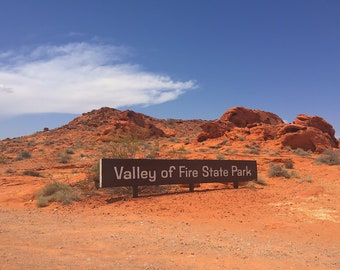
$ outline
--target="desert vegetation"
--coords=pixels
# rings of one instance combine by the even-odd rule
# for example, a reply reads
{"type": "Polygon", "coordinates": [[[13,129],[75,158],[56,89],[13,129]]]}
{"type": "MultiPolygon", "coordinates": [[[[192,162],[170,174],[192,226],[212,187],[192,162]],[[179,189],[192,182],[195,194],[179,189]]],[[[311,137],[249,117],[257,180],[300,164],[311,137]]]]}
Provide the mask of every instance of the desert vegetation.
{"type": "Polygon", "coordinates": [[[42,189],[37,192],[36,199],[36,205],[39,207],[44,207],[49,205],[50,203],[55,202],[59,202],[65,205],[71,203],[80,199],[80,193],[65,183],[61,182],[52,182],[54,183],[49,183],[45,185],[42,189]]]}
{"type": "Polygon", "coordinates": [[[316,163],[319,164],[336,165],[340,165],[340,151],[336,152],[331,149],[326,149],[325,151],[316,158],[316,163]]]}

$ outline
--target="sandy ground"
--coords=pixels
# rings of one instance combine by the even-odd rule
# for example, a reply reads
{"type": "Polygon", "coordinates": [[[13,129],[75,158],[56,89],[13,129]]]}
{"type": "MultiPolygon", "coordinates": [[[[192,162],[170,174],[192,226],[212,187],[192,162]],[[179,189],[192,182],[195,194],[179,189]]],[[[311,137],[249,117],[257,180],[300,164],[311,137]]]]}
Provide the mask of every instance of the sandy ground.
{"type": "Polygon", "coordinates": [[[45,208],[36,208],[32,196],[39,186],[35,177],[24,180],[1,178],[0,193],[0,269],[235,269],[340,269],[340,224],[338,196],[340,189],[338,180],[332,181],[339,173],[339,166],[319,166],[315,172],[316,176],[312,182],[277,178],[269,180],[268,185],[264,186],[251,183],[238,189],[218,184],[203,185],[191,194],[184,189],[168,194],[160,194],[153,196],[144,195],[134,199],[130,197],[121,198],[105,193],[87,198],[67,206],[53,204],[45,208]],[[317,178],[317,172],[325,174],[326,168],[328,177],[323,180],[317,178]]]}

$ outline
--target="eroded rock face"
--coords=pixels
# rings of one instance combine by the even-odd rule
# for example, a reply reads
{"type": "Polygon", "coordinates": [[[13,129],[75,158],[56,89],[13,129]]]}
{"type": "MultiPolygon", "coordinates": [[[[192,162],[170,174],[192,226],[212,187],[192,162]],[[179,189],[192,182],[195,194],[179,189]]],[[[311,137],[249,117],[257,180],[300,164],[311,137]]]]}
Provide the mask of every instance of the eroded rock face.
{"type": "Polygon", "coordinates": [[[246,127],[250,125],[252,125],[256,123],[262,123],[266,124],[275,125],[284,123],[282,119],[276,115],[272,113],[259,110],[254,110],[242,107],[233,107],[225,112],[221,117],[220,120],[223,122],[230,122],[234,124],[235,126],[240,127],[246,127]]]}
{"type": "Polygon", "coordinates": [[[208,122],[200,127],[204,130],[197,138],[198,141],[204,141],[208,139],[218,138],[224,135],[228,137],[229,131],[241,132],[245,134],[250,140],[259,141],[275,140],[283,146],[288,146],[294,149],[300,148],[306,151],[321,152],[329,148],[338,148],[339,141],[335,138],[335,131],[331,125],[321,117],[315,116],[311,117],[303,114],[298,115],[292,124],[285,124],[282,119],[273,113],[257,110],[253,110],[242,107],[233,107],[224,113],[219,120],[212,121],[208,122]],[[239,131],[234,130],[239,129],[239,131]]]}
{"type": "Polygon", "coordinates": [[[254,110],[242,107],[233,107],[224,113],[219,120],[211,121],[201,126],[203,131],[197,138],[198,141],[204,141],[208,139],[217,138],[223,136],[227,132],[235,127],[244,128],[248,128],[265,129],[261,136],[264,140],[271,139],[275,139],[276,129],[267,126],[283,124],[284,123],[282,119],[276,115],[272,113],[258,110],[254,110]],[[262,123],[264,125],[261,127],[262,123]]]}
{"type": "Polygon", "coordinates": [[[310,116],[303,114],[299,114],[293,122],[295,124],[307,127],[312,127],[317,129],[329,135],[331,142],[332,147],[338,147],[338,141],[335,137],[335,131],[332,125],[330,124],[322,118],[318,116],[310,116]]]}
{"type": "Polygon", "coordinates": [[[214,120],[216,121],[210,121],[200,126],[203,130],[203,132],[198,135],[197,140],[200,142],[210,139],[217,138],[223,136],[226,131],[231,131],[229,130],[233,127],[233,123],[223,122],[219,120],[214,120]]]}
{"type": "Polygon", "coordinates": [[[141,127],[145,127],[145,122],[144,115],[140,113],[135,112],[130,110],[127,110],[120,113],[119,118],[121,120],[127,121],[131,121],[137,125],[141,127]]]}
{"type": "Polygon", "coordinates": [[[275,125],[263,124],[258,124],[249,128],[250,134],[254,135],[254,139],[260,141],[275,140],[278,136],[278,134],[279,126],[275,125]]]}
{"type": "Polygon", "coordinates": [[[306,130],[307,128],[308,127],[296,124],[286,124],[284,125],[280,128],[278,132],[278,136],[280,136],[284,135],[288,133],[295,133],[301,130],[306,130]]]}
{"type": "Polygon", "coordinates": [[[116,128],[124,130],[125,132],[129,132],[136,135],[140,138],[161,137],[165,137],[165,135],[164,131],[159,128],[156,127],[145,115],[130,110],[126,110],[126,111],[121,112],[119,116],[119,122],[118,120],[115,124],[116,128]]]}
{"type": "Polygon", "coordinates": [[[333,143],[329,135],[323,132],[319,129],[312,127],[307,127],[294,132],[283,134],[281,138],[283,146],[288,146],[294,149],[300,148],[306,151],[310,150],[311,151],[320,153],[329,148],[334,148],[333,143]]]}

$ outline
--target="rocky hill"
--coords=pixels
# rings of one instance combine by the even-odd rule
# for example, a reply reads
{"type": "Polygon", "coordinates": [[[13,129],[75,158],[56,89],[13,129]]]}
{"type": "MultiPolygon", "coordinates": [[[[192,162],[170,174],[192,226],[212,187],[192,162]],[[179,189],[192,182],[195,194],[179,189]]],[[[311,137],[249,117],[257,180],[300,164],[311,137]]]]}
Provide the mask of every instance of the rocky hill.
{"type": "Polygon", "coordinates": [[[339,142],[334,136],[335,132],[331,124],[317,116],[298,115],[293,123],[286,123],[278,116],[273,113],[239,107],[235,107],[228,110],[218,119],[213,121],[202,120],[158,119],[129,110],[122,111],[106,107],[89,112],[56,129],[43,131],[27,136],[0,141],[0,173],[6,181],[33,181],[38,188],[43,182],[56,181],[64,181],[72,183],[85,182],[90,186],[91,171],[100,158],[143,158],[184,159],[257,159],[260,170],[267,171],[269,161],[281,160],[283,162],[293,159],[289,156],[297,150],[307,155],[318,154],[327,149],[338,148],[339,142]]]}
{"type": "Polygon", "coordinates": [[[235,107],[226,111],[220,118],[213,121],[199,120],[157,119],[136,112],[104,108],[86,113],[60,128],[38,132],[32,135],[0,141],[0,256],[3,269],[48,268],[52,265],[62,269],[271,269],[339,269],[339,239],[334,236],[339,234],[340,208],[337,199],[340,193],[340,158],[339,143],[334,136],[334,130],[328,122],[317,116],[298,115],[292,123],[284,123],[280,117],[272,113],[239,107],[235,107]],[[234,189],[231,183],[205,183],[195,187],[195,193],[188,192],[188,186],[181,185],[140,187],[140,198],[134,199],[129,188],[96,189],[94,183],[98,174],[98,160],[103,157],[115,158],[257,160],[258,180],[240,184],[240,189],[234,189]],[[37,196],[43,189],[50,200],[47,204],[37,196]],[[71,204],[66,204],[73,198],[78,198],[71,204]]]}

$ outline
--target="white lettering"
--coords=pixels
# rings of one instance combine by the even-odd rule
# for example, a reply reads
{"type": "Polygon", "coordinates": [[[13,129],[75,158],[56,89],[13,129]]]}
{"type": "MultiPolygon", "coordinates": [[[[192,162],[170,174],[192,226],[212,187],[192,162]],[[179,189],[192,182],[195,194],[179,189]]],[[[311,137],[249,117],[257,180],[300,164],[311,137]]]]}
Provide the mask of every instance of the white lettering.
{"type": "Polygon", "coordinates": [[[156,180],[156,170],[142,170],[139,166],[135,167],[134,165],[131,169],[132,170],[125,170],[123,165],[118,169],[115,165],[114,168],[115,178],[118,180],[122,180],[143,179],[147,179],[151,182],[155,182],[156,180]]]}
{"type": "Polygon", "coordinates": [[[120,180],[121,179],[124,168],[123,165],[120,169],[119,174],[117,168],[118,167],[114,167],[114,170],[116,174],[116,179],[120,180]]]}
{"type": "Polygon", "coordinates": [[[240,169],[235,165],[233,165],[232,168],[232,176],[252,176],[252,172],[251,171],[248,167],[249,166],[245,166],[245,168],[244,169],[240,169]]]}
{"type": "Polygon", "coordinates": [[[227,169],[223,169],[221,166],[219,169],[213,169],[212,167],[206,166],[202,166],[202,173],[203,177],[227,177],[229,173],[227,169]]]}
{"type": "Polygon", "coordinates": [[[194,177],[194,178],[198,177],[198,170],[193,170],[189,169],[185,166],[179,166],[179,178],[185,177],[186,178],[194,177]]]}

